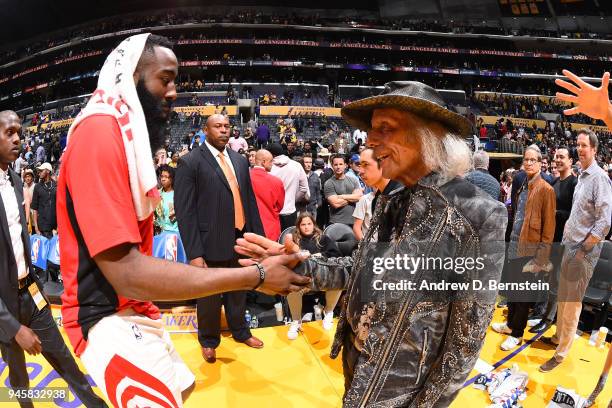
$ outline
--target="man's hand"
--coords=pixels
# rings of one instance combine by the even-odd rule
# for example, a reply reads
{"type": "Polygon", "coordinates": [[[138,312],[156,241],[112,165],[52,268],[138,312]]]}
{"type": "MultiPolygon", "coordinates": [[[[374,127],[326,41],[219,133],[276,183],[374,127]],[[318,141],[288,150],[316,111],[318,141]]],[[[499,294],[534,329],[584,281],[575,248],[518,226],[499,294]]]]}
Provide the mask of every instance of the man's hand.
{"type": "Polygon", "coordinates": [[[609,72],[605,72],[602,78],[601,86],[596,88],[583,80],[573,73],[567,70],[562,70],[563,74],[574,83],[571,83],[561,79],[556,79],[555,83],[573,94],[556,93],[556,97],[560,100],[577,104],[572,108],[564,110],[564,115],[572,115],[581,113],[595,119],[600,119],[607,122],[612,120],[612,105],[609,100],[608,89],[610,74],[609,72]]]}
{"type": "Polygon", "coordinates": [[[307,252],[303,251],[296,253],[269,257],[262,262],[262,266],[264,267],[266,274],[265,280],[257,290],[270,295],[276,294],[287,295],[292,292],[296,292],[305,288],[311,283],[311,278],[294,273],[291,269],[311,255],[307,252]]]}
{"type": "Polygon", "coordinates": [[[244,266],[250,266],[267,258],[273,256],[298,253],[300,250],[298,245],[293,241],[292,234],[287,234],[284,241],[284,245],[271,240],[265,237],[252,233],[245,233],[243,237],[238,239],[234,248],[237,253],[251,259],[242,259],[238,262],[244,266]]]}
{"type": "Polygon", "coordinates": [[[189,263],[190,265],[202,268],[206,268],[208,267],[203,257],[193,258],[189,263]]]}
{"type": "Polygon", "coordinates": [[[41,342],[37,335],[29,328],[23,325],[21,326],[16,335],[15,334],[15,339],[19,346],[29,354],[32,355],[36,355],[42,352],[41,342]]]}

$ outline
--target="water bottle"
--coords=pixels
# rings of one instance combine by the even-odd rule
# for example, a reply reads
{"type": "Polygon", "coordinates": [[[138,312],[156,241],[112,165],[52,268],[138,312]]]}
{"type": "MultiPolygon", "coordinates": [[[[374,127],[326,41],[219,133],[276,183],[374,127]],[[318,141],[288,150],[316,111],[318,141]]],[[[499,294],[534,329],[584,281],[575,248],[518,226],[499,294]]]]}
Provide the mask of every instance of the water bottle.
{"type": "Polygon", "coordinates": [[[314,308],[315,320],[322,320],[322,307],[319,303],[319,299],[317,297],[315,300],[316,303],[313,308],[314,308]]]}
{"type": "Polygon", "coordinates": [[[245,314],[245,319],[247,326],[247,327],[251,327],[252,316],[251,315],[248,309],[247,311],[246,309],[245,314]]]}
{"type": "Polygon", "coordinates": [[[592,330],[592,332],[589,341],[589,345],[592,346],[596,346],[598,340],[599,332],[598,330],[592,330]]]}
{"type": "Polygon", "coordinates": [[[258,328],[258,319],[256,315],[253,315],[251,321],[250,328],[258,328]]]}

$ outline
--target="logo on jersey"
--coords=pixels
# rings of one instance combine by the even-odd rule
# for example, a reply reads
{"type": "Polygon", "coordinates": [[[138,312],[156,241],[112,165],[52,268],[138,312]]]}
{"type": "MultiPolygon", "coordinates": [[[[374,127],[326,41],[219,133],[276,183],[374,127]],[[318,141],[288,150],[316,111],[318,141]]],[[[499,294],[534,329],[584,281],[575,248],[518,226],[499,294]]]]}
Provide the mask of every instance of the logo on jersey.
{"type": "Polygon", "coordinates": [[[172,261],[177,261],[177,253],[178,243],[177,236],[175,235],[170,235],[166,237],[165,244],[165,254],[164,258],[167,260],[172,261]]]}
{"type": "Polygon", "coordinates": [[[31,253],[31,257],[33,265],[34,264],[36,264],[38,260],[38,255],[41,243],[40,239],[35,239],[32,244],[31,253]]]}
{"type": "Polygon", "coordinates": [[[131,328],[137,341],[141,341],[143,337],[137,325],[132,323],[131,328]]]}

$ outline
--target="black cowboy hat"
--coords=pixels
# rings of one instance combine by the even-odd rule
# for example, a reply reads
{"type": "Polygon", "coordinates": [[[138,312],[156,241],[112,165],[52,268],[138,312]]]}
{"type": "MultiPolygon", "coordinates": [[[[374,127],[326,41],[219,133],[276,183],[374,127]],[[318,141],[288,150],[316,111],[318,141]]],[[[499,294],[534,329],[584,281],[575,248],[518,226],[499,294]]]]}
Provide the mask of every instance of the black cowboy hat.
{"type": "Polygon", "coordinates": [[[410,112],[422,117],[438,121],[460,135],[465,136],[472,134],[472,124],[467,118],[448,109],[442,96],[432,87],[416,81],[393,81],[385,84],[385,88],[380,95],[366,98],[347,104],[341,111],[342,117],[351,125],[363,130],[370,130],[372,114],[375,109],[393,108],[410,112]]]}

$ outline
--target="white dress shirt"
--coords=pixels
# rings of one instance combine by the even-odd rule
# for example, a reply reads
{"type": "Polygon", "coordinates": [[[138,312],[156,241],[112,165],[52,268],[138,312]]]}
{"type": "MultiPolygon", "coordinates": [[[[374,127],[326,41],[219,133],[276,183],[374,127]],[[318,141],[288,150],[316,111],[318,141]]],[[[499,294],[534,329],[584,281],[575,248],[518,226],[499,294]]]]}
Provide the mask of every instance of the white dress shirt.
{"type": "Polygon", "coordinates": [[[223,154],[226,162],[229,167],[236,177],[236,173],[231,160],[228,153],[227,149],[227,145],[224,149],[223,152],[220,152],[206,140],[204,143],[218,163],[221,168],[221,164],[219,156],[221,154],[223,154]]]}
{"type": "Polygon", "coordinates": [[[24,248],[21,236],[22,232],[22,228],[20,220],[19,205],[14,189],[8,177],[8,173],[0,169],[0,194],[6,213],[11,241],[14,254],[17,265],[18,275],[18,280],[26,277],[28,273],[25,260],[24,248]]]}

